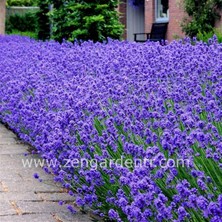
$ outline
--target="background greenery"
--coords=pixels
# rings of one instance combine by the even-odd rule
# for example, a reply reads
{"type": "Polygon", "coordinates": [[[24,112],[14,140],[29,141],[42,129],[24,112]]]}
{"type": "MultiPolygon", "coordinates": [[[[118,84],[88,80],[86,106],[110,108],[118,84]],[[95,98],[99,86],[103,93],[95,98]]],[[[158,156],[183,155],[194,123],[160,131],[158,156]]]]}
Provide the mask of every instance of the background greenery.
{"type": "Polygon", "coordinates": [[[7,6],[37,6],[37,0],[7,0],[6,2],[7,6]]]}
{"type": "Polygon", "coordinates": [[[211,37],[212,39],[213,35],[216,35],[219,43],[222,43],[222,27],[217,29],[214,28],[212,31],[208,32],[198,32],[197,37],[198,40],[200,40],[204,42],[208,42],[211,37]]]}
{"type": "Polygon", "coordinates": [[[38,1],[38,5],[40,9],[39,10],[36,15],[38,26],[38,30],[37,34],[38,38],[39,39],[43,40],[50,39],[50,27],[49,12],[49,8],[50,2],[47,0],[36,0],[38,1]]]}
{"type": "Polygon", "coordinates": [[[87,0],[61,0],[54,3],[53,11],[49,15],[53,25],[52,32],[52,38],[60,42],[64,39],[71,41],[80,40],[80,41],[84,40],[101,41],[99,42],[106,41],[108,37],[115,39],[120,39],[122,35],[123,31],[123,25],[120,23],[118,13],[116,9],[118,5],[118,0],[106,1],[108,0],[99,0],[95,1],[87,0]]]}
{"type": "MultiPolygon", "coordinates": [[[[28,12],[24,14],[15,14],[10,16],[6,21],[6,33],[9,34],[13,34],[25,36],[29,36],[29,37],[37,39],[38,27],[38,23],[37,19],[36,12],[28,12]]],[[[38,6],[38,0],[8,0],[6,1],[6,5],[7,7],[16,6],[38,6]]]]}
{"type": "Polygon", "coordinates": [[[191,37],[197,36],[198,33],[209,33],[214,31],[214,27],[216,20],[220,19],[220,15],[219,13],[221,9],[222,11],[222,0],[183,0],[184,4],[184,8],[187,13],[189,17],[185,18],[182,24],[182,29],[185,33],[187,35],[191,37]]]}
{"type": "Polygon", "coordinates": [[[6,33],[9,34],[13,34],[26,35],[37,39],[38,27],[38,23],[37,19],[36,12],[28,12],[22,15],[18,14],[12,15],[6,20],[6,33]]]}
{"type": "Polygon", "coordinates": [[[7,32],[11,32],[13,30],[18,30],[23,32],[26,31],[35,32],[37,28],[37,22],[36,13],[30,12],[28,12],[23,15],[19,15],[19,14],[12,15],[7,19],[6,24],[6,30],[7,32]]]}

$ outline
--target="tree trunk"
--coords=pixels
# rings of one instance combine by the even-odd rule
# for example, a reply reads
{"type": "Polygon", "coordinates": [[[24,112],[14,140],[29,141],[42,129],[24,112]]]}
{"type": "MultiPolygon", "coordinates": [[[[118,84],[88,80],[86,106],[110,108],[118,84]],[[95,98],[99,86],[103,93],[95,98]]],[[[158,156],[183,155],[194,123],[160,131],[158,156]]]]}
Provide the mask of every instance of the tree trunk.
{"type": "Polygon", "coordinates": [[[0,34],[4,34],[5,32],[5,20],[6,6],[6,0],[0,0],[0,34]]]}

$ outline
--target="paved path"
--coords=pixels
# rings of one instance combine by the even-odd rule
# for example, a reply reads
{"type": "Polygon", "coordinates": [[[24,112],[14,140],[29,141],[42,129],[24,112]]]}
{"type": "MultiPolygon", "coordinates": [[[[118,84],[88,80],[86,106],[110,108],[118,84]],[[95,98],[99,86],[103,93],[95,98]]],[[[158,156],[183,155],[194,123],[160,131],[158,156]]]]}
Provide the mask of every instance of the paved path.
{"type": "Polygon", "coordinates": [[[88,216],[83,214],[80,212],[74,215],[69,212],[66,208],[68,204],[72,203],[73,199],[60,187],[54,183],[53,178],[49,175],[45,174],[41,168],[37,168],[34,166],[31,168],[23,166],[23,161],[33,158],[33,157],[29,155],[25,157],[23,153],[27,153],[28,146],[21,143],[13,133],[0,124],[0,222],[70,222],[68,221],[77,222],[89,222],[91,221],[88,216]],[[43,180],[41,183],[32,177],[34,173],[38,173],[43,180]],[[58,201],[61,200],[65,201],[64,206],[59,206],[58,201]]]}

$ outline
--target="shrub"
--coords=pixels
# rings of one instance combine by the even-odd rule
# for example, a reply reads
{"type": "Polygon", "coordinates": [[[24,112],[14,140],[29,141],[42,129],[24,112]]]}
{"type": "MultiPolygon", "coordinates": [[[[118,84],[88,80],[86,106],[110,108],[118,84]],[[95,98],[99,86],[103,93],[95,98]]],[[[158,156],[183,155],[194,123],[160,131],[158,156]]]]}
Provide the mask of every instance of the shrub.
{"type": "Polygon", "coordinates": [[[204,42],[208,42],[210,38],[211,39],[214,35],[216,35],[219,43],[222,43],[222,30],[221,28],[219,29],[214,29],[213,31],[206,33],[208,32],[199,32],[197,35],[197,39],[202,41],[204,42]]]}
{"type": "Polygon", "coordinates": [[[115,39],[120,39],[123,31],[123,26],[120,24],[118,15],[116,9],[119,1],[115,0],[109,1],[101,0],[93,2],[88,0],[82,1],[77,0],[73,1],[60,1],[55,5],[54,3],[54,9],[51,14],[51,18],[53,26],[53,38],[61,42],[64,39],[71,41],[80,40],[93,40],[94,42],[99,41],[106,41],[108,37],[115,39]]]}
{"type": "Polygon", "coordinates": [[[32,32],[36,32],[37,26],[37,22],[36,13],[30,12],[27,13],[23,15],[19,15],[19,14],[12,15],[7,19],[6,24],[6,32],[9,33],[13,31],[11,30],[15,30],[23,32],[27,31],[32,32]]]}
{"type": "Polygon", "coordinates": [[[37,6],[37,0],[7,0],[6,3],[7,6],[37,6]]]}
{"type": "Polygon", "coordinates": [[[38,4],[40,9],[37,13],[38,32],[38,38],[42,40],[50,39],[50,27],[49,14],[48,16],[49,10],[49,1],[47,0],[38,0],[38,4]]]}

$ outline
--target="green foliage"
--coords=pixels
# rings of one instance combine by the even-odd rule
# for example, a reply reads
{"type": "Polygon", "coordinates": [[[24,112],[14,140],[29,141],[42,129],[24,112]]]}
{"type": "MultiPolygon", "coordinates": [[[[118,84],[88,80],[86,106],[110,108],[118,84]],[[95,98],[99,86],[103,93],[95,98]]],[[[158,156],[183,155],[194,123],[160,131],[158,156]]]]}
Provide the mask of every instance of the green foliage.
{"type": "Polygon", "coordinates": [[[17,14],[13,15],[10,16],[6,21],[6,33],[9,34],[16,35],[27,36],[32,38],[37,39],[37,22],[36,13],[32,12],[27,12],[26,14],[22,15],[17,14]]]}
{"type": "Polygon", "coordinates": [[[38,0],[38,5],[40,9],[37,13],[38,32],[38,39],[45,40],[50,38],[50,23],[48,14],[49,12],[49,6],[50,2],[47,0],[38,0]]]}
{"type": "Polygon", "coordinates": [[[184,0],[184,7],[189,17],[190,18],[185,18],[183,23],[182,24],[182,28],[185,33],[189,36],[192,37],[196,36],[199,32],[212,32],[216,20],[220,18],[219,10],[222,9],[222,0],[184,0]]]}
{"type": "Polygon", "coordinates": [[[87,0],[83,1],[78,0],[72,1],[71,0],[67,1],[59,0],[61,1],[57,1],[57,4],[54,4],[54,8],[50,15],[53,25],[53,38],[61,42],[64,39],[71,41],[79,40],[82,41],[86,40],[101,41],[99,42],[106,41],[108,37],[115,39],[119,39],[121,37],[123,30],[123,26],[120,24],[118,14],[116,8],[118,4],[118,0],[114,0],[108,1],[103,0],[91,1],[87,0]]]}
{"type": "Polygon", "coordinates": [[[6,5],[9,6],[37,6],[37,0],[7,0],[6,5]]]}
{"type": "Polygon", "coordinates": [[[36,32],[34,32],[24,31],[24,32],[16,30],[13,30],[9,33],[7,34],[12,35],[16,35],[25,36],[35,39],[39,38],[38,37],[36,32]]]}
{"type": "Polygon", "coordinates": [[[11,33],[14,29],[14,31],[16,30],[22,32],[36,32],[37,27],[37,23],[36,14],[37,13],[29,12],[23,15],[15,14],[16,15],[11,15],[6,21],[6,31],[7,33],[11,33]]]}
{"type": "Polygon", "coordinates": [[[205,42],[209,42],[207,41],[213,37],[213,35],[216,35],[219,43],[222,43],[222,28],[218,29],[213,29],[213,31],[209,32],[199,32],[197,35],[197,39],[202,41],[205,42]]]}

